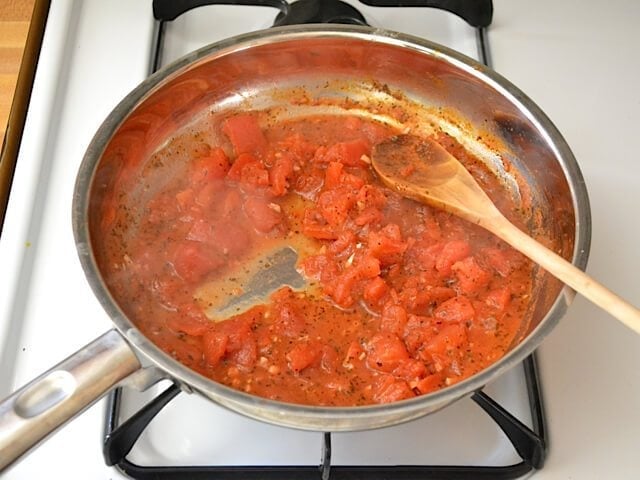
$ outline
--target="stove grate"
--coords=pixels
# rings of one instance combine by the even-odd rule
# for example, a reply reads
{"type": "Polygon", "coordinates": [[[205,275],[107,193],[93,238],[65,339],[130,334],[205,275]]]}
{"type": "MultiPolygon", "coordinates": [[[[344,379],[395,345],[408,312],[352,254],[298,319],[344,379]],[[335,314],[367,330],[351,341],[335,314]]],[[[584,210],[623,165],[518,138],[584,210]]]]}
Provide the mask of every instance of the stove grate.
{"type": "Polygon", "coordinates": [[[180,393],[180,388],[173,384],[120,425],[119,422],[122,390],[118,389],[109,396],[105,427],[103,451],[106,464],[115,466],[125,475],[138,480],[178,480],[182,479],[249,480],[293,480],[313,478],[339,480],[426,480],[430,479],[453,480],[507,480],[519,478],[535,469],[541,469],[544,465],[547,449],[547,439],[546,421],[535,353],[523,361],[524,374],[528,395],[533,428],[527,427],[481,390],[471,397],[496,423],[509,439],[522,461],[512,465],[502,466],[407,465],[387,466],[331,466],[331,433],[325,432],[323,436],[322,460],[318,466],[299,465],[287,466],[141,466],[131,462],[126,457],[135,444],[140,435],[157,414],[175,397],[180,393]]]}

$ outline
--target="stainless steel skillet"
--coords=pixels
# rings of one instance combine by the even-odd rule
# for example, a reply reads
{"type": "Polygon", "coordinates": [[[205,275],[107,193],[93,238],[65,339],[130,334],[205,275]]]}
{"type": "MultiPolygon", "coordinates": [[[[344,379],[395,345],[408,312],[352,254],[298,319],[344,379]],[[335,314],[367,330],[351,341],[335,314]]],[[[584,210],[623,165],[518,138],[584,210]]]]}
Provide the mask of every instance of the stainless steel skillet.
{"type": "Polygon", "coordinates": [[[530,234],[543,240],[580,268],[585,268],[590,240],[590,214],[586,189],[576,161],[562,136],[539,108],[512,84],[482,65],[455,52],[417,38],[364,27],[330,25],[288,27],[253,33],[224,41],[199,50],[158,72],[135,89],[114,109],[97,132],[80,167],[74,194],[73,225],[79,257],[92,288],[114,323],[115,328],[0,403],[0,469],[7,466],[43,438],[113,388],[123,382],[143,389],[163,378],[170,378],[187,391],[194,391],[230,409],[262,421],[301,429],[331,431],[361,430],[391,425],[429,414],[477,390],[531,353],[562,317],[574,294],[540,270],[535,279],[535,294],[518,340],[504,357],[485,370],[460,383],[423,397],[384,405],[343,408],[314,407],[281,403],[238,392],[203,377],[166,355],[136,328],[105,281],[105,253],[117,254],[118,245],[99,233],[106,198],[135,187],[131,174],[174,133],[198,116],[211,111],[270,108],[287,117],[315,112],[350,113],[410,127],[447,131],[501,176],[514,197],[530,210],[530,234]]]}

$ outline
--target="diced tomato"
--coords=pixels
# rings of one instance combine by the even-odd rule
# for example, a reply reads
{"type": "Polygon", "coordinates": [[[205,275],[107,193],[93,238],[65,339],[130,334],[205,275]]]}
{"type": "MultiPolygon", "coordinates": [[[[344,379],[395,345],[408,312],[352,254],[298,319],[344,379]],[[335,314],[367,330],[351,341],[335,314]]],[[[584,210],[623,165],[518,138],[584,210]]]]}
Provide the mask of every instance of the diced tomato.
{"type": "Polygon", "coordinates": [[[289,186],[289,182],[294,170],[294,159],[289,155],[283,155],[275,160],[275,162],[269,171],[269,177],[271,188],[271,192],[276,196],[281,196],[287,193],[287,190],[289,186]]]}
{"type": "MultiPolygon", "coordinates": [[[[338,353],[334,347],[330,345],[322,345],[321,352],[320,365],[323,370],[328,373],[334,373],[338,367],[338,353]]],[[[349,383],[347,379],[347,384],[349,383]]]]}
{"type": "Polygon", "coordinates": [[[407,360],[409,356],[404,344],[395,334],[384,332],[375,335],[367,344],[367,365],[372,369],[387,372],[393,371],[401,362],[407,360]]]}
{"type": "Polygon", "coordinates": [[[211,366],[216,366],[225,355],[228,341],[228,335],[222,332],[216,331],[210,331],[203,336],[203,352],[205,361],[211,366]]]}
{"type": "Polygon", "coordinates": [[[339,255],[344,252],[351,253],[355,247],[355,244],[357,239],[355,235],[352,231],[348,230],[340,232],[338,238],[329,245],[328,250],[334,255],[339,255]]]}
{"type": "Polygon", "coordinates": [[[442,375],[438,373],[432,374],[420,379],[410,382],[410,386],[418,390],[420,394],[424,394],[429,393],[436,390],[440,388],[444,385],[444,379],[442,375]]]}
{"type": "Polygon", "coordinates": [[[426,285],[419,285],[415,287],[405,286],[400,296],[402,300],[412,312],[420,314],[427,313],[432,308],[456,295],[455,291],[451,288],[445,287],[426,285]]]}
{"type": "Polygon", "coordinates": [[[492,290],[487,294],[486,298],[485,303],[491,307],[495,308],[498,312],[502,312],[506,310],[511,301],[511,290],[507,287],[492,290]]]}
{"type": "Polygon", "coordinates": [[[348,347],[347,352],[343,361],[343,366],[348,369],[353,368],[353,363],[355,360],[359,360],[364,351],[361,345],[357,341],[352,341],[348,347]]]}
{"type": "Polygon", "coordinates": [[[444,276],[448,276],[451,275],[451,268],[453,264],[469,256],[471,249],[468,242],[461,240],[455,240],[446,243],[436,260],[435,267],[438,272],[444,276]]]}
{"type": "Polygon", "coordinates": [[[341,185],[348,186],[355,190],[360,189],[366,183],[364,179],[357,175],[350,173],[342,173],[340,180],[341,185]]]}
{"type": "Polygon", "coordinates": [[[407,312],[402,306],[390,304],[385,306],[382,312],[381,317],[380,329],[394,334],[399,337],[402,337],[407,321],[407,312]]]}
{"type": "Polygon", "coordinates": [[[273,203],[261,198],[253,196],[250,196],[245,199],[243,208],[248,219],[256,230],[263,233],[269,233],[274,227],[282,222],[282,214],[277,207],[275,208],[273,203]]]}
{"type": "Polygon", "coordinates": [[[460,348],[467,341],[467,334],[466,329],[464,326],[457,324],[449,324],[442,328],[438,334],[430,340],[428,344],[425,345],[425,350],[432,354],[436,354],[444,356],[449,352],[460,348]]]}
{"type": "Polygon", "coordinates": [[[487,248],[482,250],[483,259],[502,277],[506,277],[521,266],[525,260],[523,256],[518,252],[511,249],[509,250],[497,248],[487,248]]]}
{"type": "Polygon", "coordinates": [[[359,279],[372,279],[377,277],[381,273],[380,266],[380,261],[376,258],[368,255],[363,257],[358,261],[356,266],[357,274],[359,279]]]}
{"type": "Polygon", "coordinates": [[[229,159],[223,149],[219,147],[216,147],[211,149],[210,153],[203,157],[197,158],[193,163],[191,170],[191,181],[196,184],[209,181],[216,179],[221,179],[225,177],[230,167],[229,159]]]}
{"type": "Polygon", "coordinates": [[[372,279],[376,277],[380,274],[380,265],[378,260],[372,257],[364,257],[352,266],[344,270],[341,274],[336,277],[334,282],[324,286],[324,291],[339,305],[343,307],[348,307],[354,304],[354,291],[360,280],[367,279],[372,279]]]}
{"type": "Polygon", "coordinates": [[[330,278],[335,278],[338,274],[337,265],[325,255],[314,255],[308,257],[301,262],[301,267],[306,277],[318,280],[320,280],[325,277],[330,278]]]}
{"type": "Polygon", "coordinates": [[[370,144],[365,140],[360,139],[351,141],[336,143],[324,151],[319,151],[314,160],[321,162],[339,162],[351,166],[368,167],[368,163],[362,160],[363,156],[369,155],[370,151],[370,144]]]}
{"type": "Polygon", "coordinates": [[[320,194],[317,200],[317,207],[322,216],[329,224],[334,226],[341,225],[346,221],[349,211],[355,203],[355,196],[350,189],[344,188],[337,188],[335,189],[326,191],[320,194]]]}
{"type": "Polygon", "coordinates": [[[424,362],[413,358],[410,358],[405,361],[401,362],[393,371],[393,375],[397,377],[402,378],[408,381],[415,380],[424,376],[427,374],[427,368],[424,362]]]}
{"type": "Polygon", "coordinates": [[[289,135],[277,144],[278,149],[285,151],[294,157],[295,161],[299,162],[303,164],[312,159],[317,148],[317,145],[307,140],[306,137],[298,133],[293,133],[295,134],[289,135]]]}
{"type": "Polygon", "coordinates": [[[257,342],[252,336],[243,341],[243,342],[239,349],[234,350],[229,356],[231,360],[243,370],[246,371],[250,371],[255,365],[258,355],[257,342]]]}
{"type": "Polygon", "coordinates": [[[275,317],[274,321],[277,326],[279,331],[284,335],[288,337],[299,337],[305,331],[306,324],[304,316],[299,312],[296,309],[290,302],[287,302],[278,306],[275,312],[275,317]]]}
{"type": "Polygon", "coordinates": [[[408,249],[406,257],[409,260],[415,262],[420,270],[427,272],[435,271],[436,261],[440,254],[445,244],[439,243],[432,244],[431,242],[421,239],[416,242],[408,249]]]}
{"type": "Polygon", "coordinates": [[[396,380],[392,375],[387,375],[379,377],[374,386],[374,400],[378,403],[389,403],[414,397],[415,396],[405,380],[396,380]]]}
{"type": "Polygon", "coordinates": [[[243,170],[245,166],[259,162],[257,158],[254,154],[248,153],[240,153],[234,161],[227,173],[227,178],[236,181],[240,181],[241,179],[243,170]]]}
{"type": "Polygon", "coordinates": [[[457,286],[462,293],[470,295],[474,295],[485,288],[491,280],[491,275],[479,265],[473,256],[468,257],[451,265],[451,269],[458,281],[457,286]]]}
{"type": "Polygon", "coordinates": [[[202,336],[209,330],[211,322],[203,318],[196,318],[186,315],[176,316],[169,318],[166,325],[174,332],[182,332],[192,336],[202,336]]]}
{"type": "Polygon", "coordinates": [[[265,137],[259,124],[257,116],[249,114],[240,114],[229,118],[223,123],[222,131],[230,140],[237,156],[244,153],[248,153],[260,155],[267,149],[267,142],[265,137]]]}
{"type": "Polygon", "coordinates": [[[379,276],[377,276],[370,280],[365,286],[363,292],[363,298],[367,301],[374,304],[379,302],[387,293],[389,289],[387,284],[384,279],[379,276]]]}
{"type": "Polygon", "coordinates": [[[374,207],[367,207],[354,219],[354,223],[359,226],[363,226],[369,224],[376,224],[381,222],[384,217],[382,212],[378,208],[374,207]]]}
{"type": "Polygon", "coordinates": [[[314,364],[320,359],[322,352],[321,346],[312,342],[302,342],[296,344],[286,355],[288,366],[293,372],[297,373],[314,364]]]}
{"type": "Polygon", "coordinates": [[[465,322],[473,319],[475,315],[475,311],[471,302],[467,297],[462,296],[458,296],[448,300],[443,303],[435,310],[434,315],[437,319],[443,320],[449,322],[465,322]]]}
{"type": "Polygon", "coordinates": [[[324,289],[325,293],[329,295],[335,302],[335,303],[344,308],[349,307],[353,304],[355,300],[352,294],[355,286],[358,280],[358,271],[354,268],[349,268],[334,279],[336,280],[330,284],[325,284],[324,289]]]}
{"type": "Polygon", "coordinates": [[[364,184],[359,190],[356,197],[358,204],[364,207],[373,207],[378,209],[382,209],[387,202],[387,198],[383,192],[380,188],[370,184],[364,184]]]}
{"type": "Polygon", "coordinates": [[[326,189],[331,189],[340,185],[340,180],[343,173],[344,167],[343,163],[337,162],[329,162],[325,174],[324,185],[326,189]]]}
{"type": "Polygon", "coordinates": [[[416,328],[431,327],[435,320],[432,317],[416,315],[412,314],[408,314],[407,318],[407,322],[405,331],[416,328]]]}
{"type": "Polygon", "coordinates": [[[305,219],[303,226],[303,233],[308,237],[317,239],[322,240],[336,240],[339,236],[339,230],[331,225],[321,223],[313,221],[309,221],[305,219]]]}
{"type": "Polygon", "coordinates": [[[368,250],[371,255],[381,261],[385,265],[399,262],[407,248],[407,243],[403,241],[400,231],[399,226],[395,224],[389,224],[381,230],[377,232],[370,232],[368,239],[368,250]]]}
{"type": "Polygon", "coordinates": [[[328,224],[327,222],[320,212],[316,209],[307,209],[304,213],[302,225],[303,234],[309,237],[322,240],[337,240],[342,232],[341,226],[328,224]]]}
{"type": "Polygon", "coordinates": [[[433,324],[435,321],[430,317],[420,316],[409,314],[406,324],[403,337],[404,342],[408,350],[413,357],[425,360],[425,358],[421,352],[425,344],[432,339],[435,334],[433,324]]]}
{"type": "Polygon", "coordinates": [[[204,243],[186,240],[177,246],[170,260],[173,265],[176,272],[181,278],[190,283],[195,283],[203,279],[204,276],[222,266],[225,262],[224,258],[213,248],[204,243]]]}
{"type": "Polygon", "coordinates": [[[219,326],[220,330],[228,335],[227,352],[234,352],[242,349],[244,344],[248,342],[252,337],[252,331],[251,329],[255,322],[254,316],[259,312],[261,307],[253,307],[255,308],[243,314],[223,322],[219,326]]]}
{"type": "Polygon", "coordinates": [[[245,163],[242,167],[240,175],[240,183],[246,185],[254,187],[265,187],[269,185],[269,173],[262,163],[262,162],[257,161],[245,163]]]}

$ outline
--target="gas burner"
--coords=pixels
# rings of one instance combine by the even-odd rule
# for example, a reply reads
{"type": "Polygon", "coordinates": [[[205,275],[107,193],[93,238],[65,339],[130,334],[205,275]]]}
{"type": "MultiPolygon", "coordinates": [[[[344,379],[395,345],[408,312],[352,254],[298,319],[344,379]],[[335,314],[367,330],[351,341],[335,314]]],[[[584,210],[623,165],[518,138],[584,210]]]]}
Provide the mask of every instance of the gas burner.
{"type": "Polygon", "coordinates": [[[291,3],[286,13],[282,12],[278,14],[274,22],[274,26],[291,25],[313,23],[331,23],[346,24],[367,25],[365,18],[356,8],[340,0],[300,0],[291,3]]]}

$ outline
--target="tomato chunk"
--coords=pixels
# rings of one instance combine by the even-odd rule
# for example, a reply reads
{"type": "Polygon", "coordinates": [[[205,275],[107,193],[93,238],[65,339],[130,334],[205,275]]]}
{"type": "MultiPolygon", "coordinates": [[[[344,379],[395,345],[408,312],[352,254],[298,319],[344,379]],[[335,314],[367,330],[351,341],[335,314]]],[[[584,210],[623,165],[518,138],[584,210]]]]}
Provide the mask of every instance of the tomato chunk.
{"type": "Polygon", "coordinates": [[[221,361],[225,354],[228,341],[228,335],[222,332],[216,331],[211,331],[204,335],[203,340],[203,352],[205,360],[210,366],[216,366],[221,361]]]}
{"type": "Polygon", "coordinates": [[[229,159],[223,149],[219,147],[214,147],[207,156],[196,159],[192,167],[192,173],[191,178],[194,183],[199,183],[209,181],[216,179],[221,179],[225,177],[230,167],[229,159]]]}
{"type": "Polygon", "coordinates": [[[444,327],[425,347],[426,350],[433,354],[438,354],[445,356],[450,351],[458,349],[465,343],[467,337],[466,328],[458,324],[451,324],[444,327]]]}
{"type": "Polygon", "coordinates": [[[338,188],[326,191],[320,194],[317,201],[318,209],[324,219],[331,225],[335,226],[343,224],[346,221],[349,211],[355,203],[355,195],[347,188],[338,188]]]}
{"type": "Polygon", "coordinates": [[[416,396],[409,387],[406,381],[402,380],[397,380],[391,375],[380,377],[375,386],[374,400],[378,403],[388,403],[409,398],[416,396]]]}
{"type": "Polygon", "coordinates": [[[491,275],[481,267],[473,256],[471,256],[455,263],[451,266],[451,270],[457,279],[459,288],[462,293],[470,295],[476,294],[487,286],[491,280],[491,275]]]}
{"type": "Polygon", "coordinates": [[[274,203],[258,197],[250,196],[244,201],[244,210],[251,223],[257,231],[264,233],[270,232],[274,227],[282,222],[282,218],[281,209],[274,203]]]}
{"type": "Polygon", "coordinates": [[[344,170],[344,166],[343,163],[331,161],[328,165],[326,170],[324,184],[325,188],[330,189],[334,188],[340,185],[340,181],[344,170]]]}
{"type": "Polygon", "coordinates": [[[511,300],[511,291],[507,288],[500,288],[492,290],[488,293],[485,301],[487,305],[488,305],[494,308],[499,312],[504,312],[507,308],[511,300]]]}
{"type": "Polygon", "coordinates": [[[409,384],[416,389],[422,394],[426,394],[438,389],[444,385],[444,377],[440,374],[433,374],[414,381],[409,384]]]}
{"type": "Polygon", "coordinates": [[[367,167],[369,163],[362,159],[370,154],[370,144],[365,140],[359,139],[357,140],[337,143],[328,148],[326,151],[322,151],[316,156],[316,160],[322,162],[339,162],[346,165],[353,166],[367,167]]]}
{"type": "Polygon", "coordinates": [[[289,179],[291,178],[294,171],[294,159],[289,155],[283,155],[276,159],[276,160],[269,172],[269,177],[272,193],[277,196],[282,196],[286,194],[289,187],[289,179]]]}
{"type": "Polygon", "coordinates": [[[260,155],[267,149],[267,142],[260,126],[256,115],[248,114],[240,114],[229,118],[223,123],[222,131],[230,140],[237,156],[244,153],[248,153],[260,155]]]}
{"type": "Polygon", "coordinates": [[[300,337],[305,330],[306,324],[304,317],[295,307],[292,303],[287,302],[278,306],[275,315],[276,320],[275,321],[279,331],[284,335],[288,337],[300,337]]]}
{"type": "Polygon", "coordinates": [[[396,335],[387,332],[376,334],[367,345],[367,365],[374,370],[379,370],[385,372],[392,372],[402,362],[409,358],[409,354],[406,349],[404,344],[396,335]]]}
{"type": "Polygon", "coordinates": [[[287,353],[286,358],[287,359],[289,368],[293,371],[297,373],[314,364],[319,360],[322,354],[322,348],[317,344],[309,342],[304,342],[296,345],[287,353]]]}
{"type": "Polygon", "coordinates": [[[475,315],[475,311],[471,302],[467,297],[462,296],[458,296],[448,300],[443,303],[435,310],[434,315],[436,318],[450,322],[465,322],[473,319],[475,315]]]}
{"type": "Polygon", "coordinates": [[[387,265],[399,262],[407,248],[407,243],[403,241],[399,226],[395,224],[389,224],[378,232],[370,232],[368,240],[368,248],[371,255],[380,260],[382,264],[387,265]]]}
{"type": "Polygon", "coordinates": [[[223,257],[214,249],[201,242],[189,241],[183,241],[176,249],[170,260],[171,260],[177,274],[187,282],[194,283],[203,279],[205,275],[217,269],[223,265],[225,261],[223,257]]]}
{"type": "Polygon", "coordinates": [[[466,241],[460,240],[454,240],[456,241],[451,241],[445,244],[440,254],[436,260],[435,265],[436,270],[445,276],[449,276],[451,273],[451,268],[453,264],[463,259],[469,255],[471,251],[470,245],[466,241]]]}
{"type": "Polygon", "coordinates": [[[388,286],[384,279],[377,275],[376,277],[370,280],[365,286],[363,292],[363,298],[369,302],[373,303],[377,303],[386,295],[389,290],[388,286]]]}
{"type": "Polygon", "coordinates": [[[196,318],[186,315],[173,317],[167,322],[167,326],[172,330],[176,332],[182,332],[192,336],[203,336],[209,329],[209,321],[205,318],[196,318]]]}
{"type": "Polygon", "coordinates": [[[402,306],[391,304],[384,307],[381,317],[381,324],[380,326],[381,330],[390,332],[399,337],[402,337],[407,321],[407,312],[402,306]]]}

